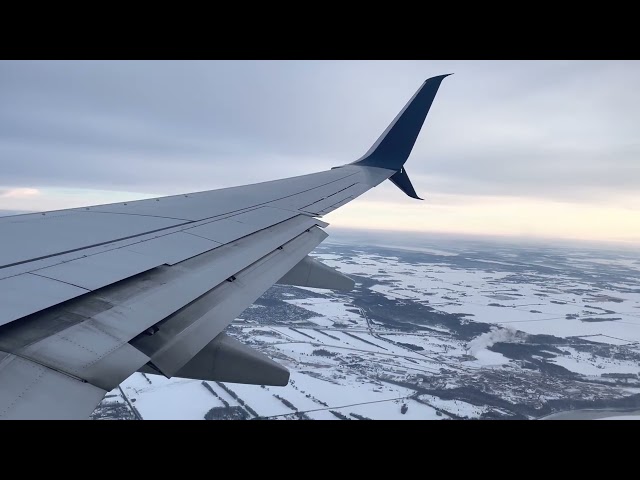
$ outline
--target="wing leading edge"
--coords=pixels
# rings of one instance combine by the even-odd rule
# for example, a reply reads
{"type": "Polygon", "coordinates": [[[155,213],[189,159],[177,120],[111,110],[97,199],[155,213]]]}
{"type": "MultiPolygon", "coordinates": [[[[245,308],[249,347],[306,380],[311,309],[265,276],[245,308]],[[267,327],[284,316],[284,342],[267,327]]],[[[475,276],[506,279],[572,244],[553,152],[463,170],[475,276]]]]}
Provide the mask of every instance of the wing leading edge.
{"type": "Polygon", "coordinates": [[[0,218],[0,237],[4,240],[0,252],[0,418],[86,418],[108,392],[136,371],[241,383],[287,385],[288,373],[284,367],[225,335],[224,328],[275,283],[349,290],[354,281],[307,256],[328,235],[321,229],[328,225],[317,218],[334,210],[388,179],[411,197],[418,198],[404,167],[445,75],[427,79],[363,158],[321,173],[239,187],[139,201],[0,218]]]}

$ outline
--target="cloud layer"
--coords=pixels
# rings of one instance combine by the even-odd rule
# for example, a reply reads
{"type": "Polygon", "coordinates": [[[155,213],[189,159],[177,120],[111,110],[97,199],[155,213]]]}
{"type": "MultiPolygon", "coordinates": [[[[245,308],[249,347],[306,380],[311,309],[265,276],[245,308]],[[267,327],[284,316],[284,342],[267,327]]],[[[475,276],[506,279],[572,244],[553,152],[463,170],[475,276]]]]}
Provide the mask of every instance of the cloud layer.
{"type": "MultiPolygon", "coordinates": [[[[212,62],[94,61],[1,61],[0,70],[0,190],[76,188],[166,194],[215,188],[314,172],[355,160],[369,148],[426,77],[454,71],[444,82],[407,166],[417,191],[455,205],[483,198],[512,198],[621,206],[636,202],[640,175],[640,142],[637,135],[640,116],[640,61],[471,61],[467,62],[361,61],[218,61],[212,62]]],[[[367,200],[402,203],[410,201],[388,187],[375,190],[366,195],[367,200]]]]}

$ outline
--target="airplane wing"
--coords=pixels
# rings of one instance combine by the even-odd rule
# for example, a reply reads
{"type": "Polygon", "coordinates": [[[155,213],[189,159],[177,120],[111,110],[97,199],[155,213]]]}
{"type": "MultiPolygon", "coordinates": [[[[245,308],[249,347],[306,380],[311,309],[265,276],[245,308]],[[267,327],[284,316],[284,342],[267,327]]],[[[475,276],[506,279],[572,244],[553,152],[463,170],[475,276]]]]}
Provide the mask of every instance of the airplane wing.
{"type": "Polygon", "coordinates": [[[321,228],[329,225],[318,219],[388,179],[411,197],[419,198],[403,168],[445,74],[428,79],[365,155],[357,161],[324,172],[245,186],[143,200],[0,218],[0,419],[60,419],[87,418],[107,393],[136,371],[181,377],[254,384],[287,385],[290,373],[276,362],[224,334],[225,327],[275,283],[349,290],[354,281],[306,255],[328,236],[321,228]]]}

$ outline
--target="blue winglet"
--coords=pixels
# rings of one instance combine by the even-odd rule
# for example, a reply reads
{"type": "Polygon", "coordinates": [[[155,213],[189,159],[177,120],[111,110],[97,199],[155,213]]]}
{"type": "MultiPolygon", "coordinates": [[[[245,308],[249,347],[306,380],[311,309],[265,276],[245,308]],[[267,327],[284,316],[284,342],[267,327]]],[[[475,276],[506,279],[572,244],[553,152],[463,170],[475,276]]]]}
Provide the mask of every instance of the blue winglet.
{"type": "Polygon", "coordinates": [[[398,171],[389,179],[410,197],[419,199],[403,167],[410,154],[443,79],[452,74],[446,74],[427,79],[365,155],[351,164],[357,165],[377,167],[398,171]]]}
{"type": "Polygon", "coordinates": [[[426,80],[393,121],[364,156],[352,163],[357,165],[378,167],[387,169],[398,170],[403,166],[410,154],[440,85],[443,79],[452,74],[447,74],[430,78],[426,80]]]}

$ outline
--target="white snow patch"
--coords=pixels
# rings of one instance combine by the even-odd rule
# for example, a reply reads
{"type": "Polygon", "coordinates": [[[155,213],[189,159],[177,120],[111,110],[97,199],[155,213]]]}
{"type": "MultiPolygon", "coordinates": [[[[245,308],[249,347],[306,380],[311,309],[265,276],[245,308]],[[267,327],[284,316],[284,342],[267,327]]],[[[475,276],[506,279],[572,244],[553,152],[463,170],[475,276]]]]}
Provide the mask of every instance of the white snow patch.
{"type": "Polygon", "coordinates": [[[419,398],[433,406],[461,417],[473,418],[477,418],[489,409],[489,408],[477,406],[460,400],[447,400],[431,395],[421,395],[419,398]]]}
{"type": "Polygon", "coordinates": [[[429,406],[416,401],[412,399],[400,399],[386,402],[372,403],[333,409],[347,416],[352,412],[365,417],[386,420],[438,420],[448,418],[446,415],[438,416],[436,410],[429,406]],[[402,411],[403,404],[408,407],[404,415],[402,411]]]}
{"type": "Polygon", "coordinates": [[[122,389],[144,419],[182,419],[203,420],[205,415],[211,408],[223,406],[222,402],[203,386],[201,381],[176,378],[169,379],[156,375],[146,375],[152,381],[150,385],[141,374],[136,373],[123,382],[122,389]]]}
{"type": "Polygon", "coordinates": [[[622,416],[617,416],[607,417],[596,419],[599,420],[640,420],[640,415],[624,415],[622,416]]]}
{"type": "Polygon", "coordinates": [[[493,366],[502,365],[510,362],[510,360],[500,353],[491,351],[486,349],[482,349],[474,355],[479,363],[485,366],[493,366]]]}
{"type": "Polygon", "coordinates": [[[582,352],[570,347],[563,347],[562,349],[571,355],[555,357],[549,360],[573,372],[585,375],[600,375],[604,373],[631,373],[638,374],[640,371],[640,366],[636,363],[632,361],[626,361],[596,356],[592,356],[590,353],[582,352]]]}

